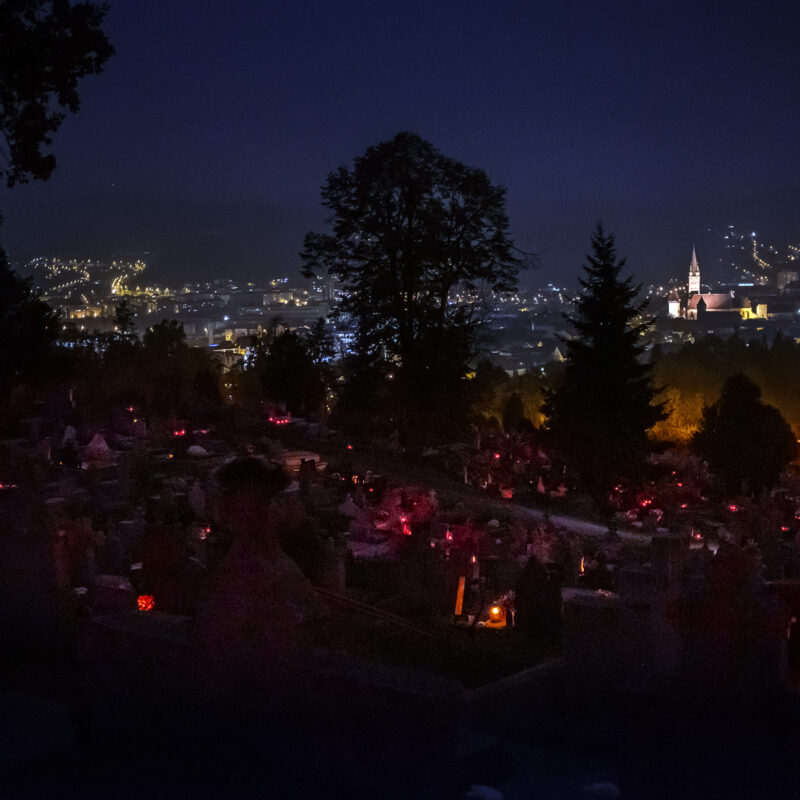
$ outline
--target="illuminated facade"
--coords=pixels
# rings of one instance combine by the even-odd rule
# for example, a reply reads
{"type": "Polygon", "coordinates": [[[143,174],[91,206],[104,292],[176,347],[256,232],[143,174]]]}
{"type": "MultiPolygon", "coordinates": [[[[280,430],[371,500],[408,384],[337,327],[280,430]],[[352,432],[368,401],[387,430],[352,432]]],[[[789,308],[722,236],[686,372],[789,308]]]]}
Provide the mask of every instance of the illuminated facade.
{"type": "Polygon", "coordinates": [[[676,289],[672,289],[668,297],[668,313],[670,317],[674,318],[682,316],[681,304],[680,297],[676,289]]]}
{"type": "MultiPolygon", "coordinates": [[[[701,287],[700,270],[695,247],[693,246],[688,278],[687,295],[684,300],[675,288],[670,293],[667,300],[668,315],[672,318],[680,317],[689,320],[705,319],[707,314],[718,315],[726,315],[743,320],[766,319],[768,315],[766,302],[754,303],[747,297],[737,297],[734,291],[719,293],[703,293],[701,287]]],[[[716,320],[721,321],[723,316],[717,316],[716,320]]]]}
{"type": "Polygon", "coordinates": [[[705,314],[731,313],[738,316],[741,320],[762,319],[767,319],[767,304],[758,304],[753,307],[753,303],[746,297],[737,298],[732,290],[728,293],[720,293],[694,294],[689,299],[686,311],[686,318],[692,320],[703,318],[705,314]]]}

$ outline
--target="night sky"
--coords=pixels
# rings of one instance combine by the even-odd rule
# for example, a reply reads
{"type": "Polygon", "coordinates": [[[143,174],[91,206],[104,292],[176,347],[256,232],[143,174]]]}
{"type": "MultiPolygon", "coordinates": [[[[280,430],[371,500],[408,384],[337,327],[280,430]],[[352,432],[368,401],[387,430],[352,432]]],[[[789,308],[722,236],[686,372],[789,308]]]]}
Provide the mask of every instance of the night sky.
{"type": "Polygon", "coordinates": [[[39,254],[139,254],[146,249],[154,278],[296,275],[302,234],[323,221],[318,191],[327,173],[400,130],[415,130],[448,155],[486,170],[492,180],[507,186],[513,233],[521,248],[541,252],[542,268],[532,279],[574,282],[596,220],[617,233],[618,247],[640,279],[685,273],[695,241],[702,268],[706,235],[729,223],[757,230],[779,242],[800,240],[800,14],[791,3],[757,3],[443,2],[215,2],[159,0],[112,0],[105,29],[117,52],[102,75],[82,82],[82,110],[63,125],[53,145],[59,164],[51,181],[0,191],[0,206],[5,218],[0,238],[17,263],[39,254]]]}

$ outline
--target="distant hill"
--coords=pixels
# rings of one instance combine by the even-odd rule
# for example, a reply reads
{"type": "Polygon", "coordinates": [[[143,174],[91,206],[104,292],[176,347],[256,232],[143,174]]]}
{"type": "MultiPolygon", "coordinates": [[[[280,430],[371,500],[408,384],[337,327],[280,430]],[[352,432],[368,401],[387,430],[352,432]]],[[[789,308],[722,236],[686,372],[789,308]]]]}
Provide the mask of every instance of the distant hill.
{"type": "Polygon", "coordinates": [[[271,203],[254,201],[228,202],[171,201],[154,197],[112,197],[88,197],[69,202],[43,202],[6,206],[0,240],[14,263],[21,264],[38,255],[102,257],[141,257],[148,263],[148,278],[158,281],[199,279],[209,277],[227,277],[255,279],[298,274],[300,263],[298,255],[305,232],[323,225],[322,211],[285,209],[271,203]]]}
{"type": "MultiPolygon", "coordinates": [[[[19,195],[9,193],[3,203],[4,222],[0,230],[0,242],[18,265],[37,255],[141,257],[147,261],[149,279],[160,281],[229,277],[254,280],[286,275],[296,277],[301,263],[298,256],[305,232],[325,226],[323,207],[292,209],[264,201],[219,202],[110,195],[87,197],[74,200],[19,201],[19,195]]],[[[627,267],[641,282],[682,276],[688,268],[692,244],[696,245],[705,280],[714,281],[726,276],[714,274],[716,249],[727,224],[758,231],[761,238],[779,245],[800,240],[800,186],[791,186],[741,197],[727,197],[704,200],[701,186],[693,197],[693,187],[687,186],[690,202],[661,202],[653,200],[567,197],[558,201],[545,197],[534,199],[509,198],[512,233],[521,249],[540,253],[540,269],[522,278],[525,285],[551,280],[574,287],[587,251],[591,233],[598,220],[616,234],[619,254],[627,257],[627,267]]]]}
{"type": "Polygon", "coordinates": [[[661,280],[674,276],[681,277],[688,270],[692,245],[696,243],[702,271],[705,263],[706,270],[704,280],[721,280],[726,276],[712,274],[714,260],[721,246],[721,237],[728,224],[757,231],[760,239],[782,246],[800,241],[800,186],[791,186],[741,197],[723,197],[704,202],[700,200],[688,203],[574,198],[556,205],[544,199],[509,202],[509,210],[516,237],[524,247],[528,241],[541,255],[542,268],[536,279],[560,277],[567,283],[574,285],[588,249],[591,232],[598,221],[602,221],[606,230],[616,233],[618,254],[627,257],[627,267],[640,281],[661,280]]]}

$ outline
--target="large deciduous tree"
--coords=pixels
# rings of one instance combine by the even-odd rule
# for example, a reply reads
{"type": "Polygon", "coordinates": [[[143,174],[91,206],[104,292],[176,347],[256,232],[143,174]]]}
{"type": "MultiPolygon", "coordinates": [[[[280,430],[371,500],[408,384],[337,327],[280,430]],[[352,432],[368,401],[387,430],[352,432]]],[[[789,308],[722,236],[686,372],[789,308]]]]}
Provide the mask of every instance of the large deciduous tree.
{"type": "Polygon", "coordinates": [[[592,237],[592,251],[587,257],[584,276],[580,281],[582,292],[574,299],[574,312],[566,315],[576,335],[567,342],[567,354],[562,383],[554,390],[548,392],[543,410],[547,418],[546,424],[553,446],[583,488],[589,492],[601,506],[605,506],[609,491],[618,480],[638,476],[649,452],[648,431],[663,415],[662,404],[655,401],[657,393],[651,382],[651,365],[643,359],[643,334],[650,324],[643,316],[646,304],[637,302],[639,287],[633,284],[631,277],[620,278],[626,260],[617,259],[613,235],[608,235],[599,224],[592,237]]]}
{"type": "Polygon", "coordinates": [[[481,290],[505,291],[515,289],[522,262],[510,239],[504,187],[494,186],[484,172],[448,158],[416,134],[406,132],[368,149],[351,168],[343,167],[328,176],[321,199],[330,212],[331,233],[308,233],[302,254],[306,277],[326,274],[341,280],[344,297],[338,309],[356,319],[361,354],[388,361],[402,400],[398,409],[409,418],[421,412],[457,408],[466,367],[473,354],[477,318],[473,304],[453,302],[453,291],[477,292],[481,290]]]}
{"type": "Polygon", "coordinates": [[[79,107],[78,80],[87,75],[100,73],[114,51],[101,28],[108,6],[89,2],[71,3],[67,0],[0,0],[0,133],[5,143],[0,153],[5,163],[0,163],[0,177],[9,187],[32,179],[48,179],[55,166],[55,156],[46,150],[68,112],[76,112],[79,107]]]}
{"type": "Polygon", "coordinates": [[[705,461],[727,491],[742,491],[755,494],[777,485],[781,473],[795,456],[797,449],[796,436],[777,408],[761,402],[761,389],[748,377],[740,373],[727,378],[717,402],[704,408],[700,428],[692,439],[692,447],[705,461]]]}

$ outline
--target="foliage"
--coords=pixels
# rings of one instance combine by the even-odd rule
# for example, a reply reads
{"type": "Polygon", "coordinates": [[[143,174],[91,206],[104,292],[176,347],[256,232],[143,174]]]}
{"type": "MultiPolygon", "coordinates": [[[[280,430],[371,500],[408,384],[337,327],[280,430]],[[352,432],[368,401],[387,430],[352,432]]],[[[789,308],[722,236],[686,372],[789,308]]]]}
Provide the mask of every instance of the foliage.
{"type": "Polygon", "coordinates": [[[495,365],[486,358],[479,360],[474,371],[468,374],[471,399],[476,412],[485,417],[493,417],[500,418],[502,411],[502,404],[505,399],[505,392],[510,380],[505,371],[500,367],[495,365]]]}
{"type": "Polygon", "coordinates": [[[507,395],[503,412],[503,430],[522,433],[529,432],[542,424],[541,408],[544,398],[544,393],[548,382],[545,376],[530,373],[510,378],[505,389],[511,393],[507,395]],[[511,418],[506,418],[511,410],[511,418]]]}
{"type": "Polygon", "coordinates": [[[548,392],[544,408],[549,436],[559,455],[595,500],[605,504],[609,491],[619,479],[638,475],[649,453],[648,430],[663,417],[662,404],[653,402],[657,393],[651,382],[651,365],[643,361],[642,336],[650,326],[642,317],[646,304],[636,302],[639,289],[630,278],[620,279],[625,260],[617,260],[613,235],[606,235],[599,223],[592,237],[592,253],[586,257],[585,275],[581,280],[582,292],[574,301],[575,313],[566,317],[577,334],[567,342],[567,355],[562,382],[556,389],[548,392]]]}
{"type": "Polygon", "coordinates": [[[389,395],[386,364],[383,360],[370,357],[369,353],[358,351],[342,359],[341,365],[343,381],[333,413],[333,420],[344,432],[352,435],[367,436],[392,430],[393,416],[389,406],[390,400],[389,395]]]}
{"type": "Polygon", "coordinates": [[[503,408],[502,419],[503,429],[506,433],[519,432],[523,423],[524,417],[524,409],[521,397],[518,392],[513,392],[507,399],[503,408]]]}
{"type": "Polygon", "coordinates": [[[122,297],[115,306],[114,323],[117,330],[123,338],[130,338],[134,333],[134,311],[130,306],[130,302],[126,297],[122,297]]]}
{"type": "Polygon", "coordinates": [[[174,321],[163,320],[146,331],[141,343],[135,336],[121,337],[117,334],[82,333],[69,324],[62,330],[60,350],[68,354],[69,364],[65,374],[59,376],[62,381],[68,378],[71,385],[75,386],[80,407],[95,417],[112,414],[114,407],[136,405],[138,415],[147,418],[190,417],[199,422],[212,416],[221,405],[219,365],[206,350],[188,347],[182,326],[174,321]]]}
{"type": "Polygon", "coordinates": [[[0,343],[0,403],[6,398],[15,377],[36,378],[44,372],[49,353],[58,333],[58,315],[32,291],[31,280],[20,277],[9,265],[4,251],[0,248],[0,343]]]}
{"type": "MultiPolygon", "coordinates": [[[[78,80],[88,74],[99,73],[114,51],[100,27],[108,7],[88,2],[72,4],[67,0],[0,0],[0,133],[6,147],[0,147],[0,177],[8,187],[34,179],[48,179],[55,166],[55,156],[43,150],[52,143],[52,136],[69,113],[79,109],[78,80]]],[[[4,403],[15,377],[35,378],[46,371],[51,379],[69,367],[67,361],[51,348],[58,335],[58,315],[33,293],[30,281],[23,280],[9,267],[4,250],[0,250],[0,403],[4,403]]]]}
{"type": "Polygon", "coordinates": [[[66,112],[75,112],[79,109],[78,80],[86,75],[99,73],[114,51],[100,27],[109,7],[89,2],[71,3],[66,0],[3,0],[0,4],[0,131],[6,143],[5,153],[6,165],[0,168],[0,176],[9,187],[35,179],[48,179],[55,166],[55,155],[43,150],[51,144],[53,135],[66,117],[66,112]]]}
{"type": "Polygon", "coordinates": [[[505,188],[492,185],[485,173],[447,158],[416,134],[400,133],[393,139],[368,148],[351,169],[343,167],[328,176],[321,198],[331,213],[332,234],[308,233],[302,255],[306,277],[327,273],[341,280],[345,296],[338,310],[357,322],[360,355],[373,365],[383,358],[396,376],[394,385],[402,395],[398,411],[405,412],[404,428],[416,428],[431,414],[441,421],[463,406],[463,379],[474,352],[475,334],[479,322],[472,304],[451,303],[451,293],[457,289],[474,292],[484,289],[503,291],[514,289],[521,263],[508,236],[509,224],[505,209],[505,188]]]}
{"type": "Polygon", "coordinates": [[[209,406],[216,406],[220,404],[219,383],[219,366],[206,350],[187,346],[183,325],[174,320],[164,320],[145,331],[141,352],[141,378],[145,391],[145,401],[148,407],[158,414],[185,415],[194,409],[196,413],[209,413],[209,406]]]}
{"type": "Polygon", "coordinates": [[[175,356],[187,349],[186,336],[182,324],[175,320],[162,319],[161,323],[153,325],[145,331],[143,338],[143,344],[148,353],[168,357],[175,356]]]}
{"type": "Polygon", "coordinates": [[[710,468],[727,491],[741,491],[756,494],[777,485],[781,473],[795,456],[797,447],[796,438],[788,424],[777,409],[761,402],[761,390],[751,379],[740,373],[729,378],[725,383],[718,401],[704,409],[700,428],[691,441],[697,453],[708,462],[710,468]]]}
{"type": "Polygon", "coordinates": [[[478,364],[474,372],[469,375],[469,400],[479,423],[495,428],[502,423],[503,430],[524,433],[529,433],[543,424],[541,409],[546,389],[552,382],[548,375],[531,372],[522,375],[508,376],[504,370],[484,358],[478,364]],[[512,418],[506,418],[510,402],[512,406],[512,418]],[[516,394],[521,404],[521,411],[517,406],[517,399],[511,399],[516,394]]]}
{"type": "Polygon", "coordinates": [[[663,391],[665,417],[654,425],[651,431],[653,438],[659,441],[680,444],[687,444],[699,428],[702,411],[704,405],[702,393],[687,390],[683,394],[677,387],[669,385],[663,391]]]}
{"type": "Polygon", "coordinates": [[[256,357],[254,368],[259,376],[264,393],[271,400],[284,404],[295,415],[304,416],[318,412],[324,402],[326,389],[325,374],[320,363],[315,362],[315,355],[319,356],[322,345],[317,339],[313,353],[308,341],[295,332],[287,330],[262,344],[256,357]]]}
{"type": "Polygon", "coordinates": [[[308,352],[312,360],[317,366],[321,366],[331,361],[336,355],[333,338],[324,318],[319,318],[311,328],[306,337],[305,342],[308,352]]]}
{"type": "Polygon", "coordinates": [[[276,317],[272,322],[265,336],[257,342],[252,362],[242,361],[227,374],[236,404],[253,409],[265,400],[285,405],[293,414],[301,416],[316,415],[326,410],[334,382],[334,373],[331,362],[335,353],[333,339],[324,319],[320,317],[306,334],[284,329],[280,319],[276,317]]]}
{"type": "Polygon", "coordinates": [[[245,365],[245,361],[241,360],[226,373],[226,380],[229,386],[231,399],[236,407],[252,411],[259,409],[264,398],[264,393],[260,378],[256,370],[245,365]]]}
{"type": "Polygon", "coordinates": [[[765,402],[775,406],[795,429],[800,430],[800,346],[793,340],[778,333],[770,344],[758,337],[747,341],[735,334],[726,340],[716,336],[708,336],[694,343],[685,344],[679,351],[662,357],[655,366],[655,374],[658,382],[668,386],[667,395],[669,416],[663,425],[657,425],[653,432],[658,438],[685,442],[689,440],[699,424],[703,405],[711,405],[718,399],[724,381],[737,372],[745,373],[761,387],[765,402]]]}

